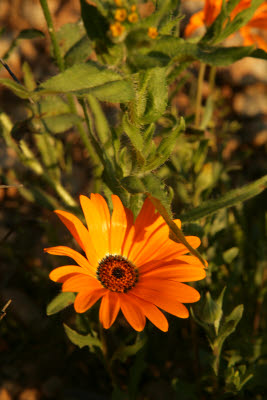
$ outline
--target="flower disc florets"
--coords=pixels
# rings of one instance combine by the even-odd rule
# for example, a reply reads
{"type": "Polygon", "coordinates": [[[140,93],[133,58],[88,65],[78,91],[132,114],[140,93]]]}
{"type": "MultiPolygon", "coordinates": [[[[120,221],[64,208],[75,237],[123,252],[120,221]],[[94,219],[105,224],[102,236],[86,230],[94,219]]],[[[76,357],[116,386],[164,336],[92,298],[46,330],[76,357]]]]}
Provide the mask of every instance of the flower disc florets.
{"type": "Polygon", "coordinates": [[[110,290],[114,292],[118,292],[125,293],[135,286],[138,279],[138,272],[135,266],[128,260],[122,256],[118,255],[108,255],[100,261],[97,270],[97,278],[105,288],[110,290]]]}

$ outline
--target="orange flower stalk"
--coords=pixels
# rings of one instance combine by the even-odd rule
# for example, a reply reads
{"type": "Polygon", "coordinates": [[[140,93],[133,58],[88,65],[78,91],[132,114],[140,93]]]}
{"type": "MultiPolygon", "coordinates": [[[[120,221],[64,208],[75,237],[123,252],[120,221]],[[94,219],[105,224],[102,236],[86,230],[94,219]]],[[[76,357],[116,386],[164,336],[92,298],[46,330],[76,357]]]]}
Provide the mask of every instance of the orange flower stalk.
{"type": "Polygon", "coordinates": [[[125,28],[124,26],[119,23],[121,22],[115,22],[115,23],[110,25],[110,30],[113,37],[117,37],[121,35],[124,32],[125,28]]]}
{"type": "Polygon", "coordinates": [[[153,39],[154,39],[158,36],[158,32],[156,27],[149,27],[148,30],[148,36],[153,39]]]}
{"type": "MultiPolygon", "coordinates": [[[[265,1],[255,12],[252,18],[246,25],[242,27],[239,31],[244,40],[244,45],[252,45],[254,44],[263,49],[267,52],[267,44],[265,40],[256,33],[254,32],[254,28],[263,29],[267,30],[267,4],[265,1]]],[[[222,5],[222,0],[205,0],[204,9],[196,13],[191,17],[187,26],[185,30],[185,36],[188,37],[193,33],[199,28],[205,26],[207,27],[211,25],[220,13],[222,5]]],[[[230,17],[232,21],[238,13],[247,8],[251,6],[251,0],[241,0],[234,9],[231,13],[230,17]]]]}
{"type": "MultiPolygon", "coordinates": [[[[198,301],[200,296],[197,290],[183,283],[203,279],[206,275],[203,266],[195,256],[185,255],[189,252],[186,247],[169,239],[169,228],[149,199],[146,199],[139,214],[134,223],[132,211],[124,207],[117,195],[112,195],[113,212],[111,217],[106,201],[100,194],[91,194],[91,198],[81,195],[80,200],[87,224],[88,230],[77,217],[68,212],[57,210],[55,212],[71,233],[84,252],[85,256],[68,247],[60,246],[44,249],[48,253],[56,255],[67,256],[75,260],[78,265],[68,265],[54,269],[50,274],[50,280],[62,283],[62,292],[78,292],[74,304],[75,311],[82,314],[102,298],[99,313],[100,320],[106,330],[112,325],[120,309],[129,323],[137,332],[144,329],[147,318],[162,331],[166,332],[168,328],[168,323],[166,318],[159,308],[181,318],[187,318],[189,314],[187,308],[181,303],[192,303],[198,301]]],[[[194,249],[199,246],[200,242],[199,238],[188,235],[187,240],[194,249]]],[[[180,220],[174,222],[180,227],[180,220]]]]}

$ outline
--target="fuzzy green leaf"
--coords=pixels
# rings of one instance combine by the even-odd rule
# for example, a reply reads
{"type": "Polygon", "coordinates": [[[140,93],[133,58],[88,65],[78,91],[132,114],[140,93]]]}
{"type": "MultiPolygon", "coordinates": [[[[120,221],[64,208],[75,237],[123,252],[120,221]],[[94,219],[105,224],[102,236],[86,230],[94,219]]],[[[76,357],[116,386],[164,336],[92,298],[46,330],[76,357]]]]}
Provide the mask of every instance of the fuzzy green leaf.
{"type": "Polygon", "coordinates": [[[93,346],[101,348],[103,346],[102,345],[99,339],[89,334],[87,335],[82,335],[68,327],[65,323],[64,325],[63,323],[64,329],[69,339],[72,343],[76,345],[80,348],[87,346],[89,347],[91,351],[93,350],[93,346]]]}
{"type": "Polygon", "coordinates": [[[216,338],[212,347],[215,348],[215,346],[218,350],[220,352],[224,342],[229,335],[235,331],[236,327],[241,319],[243,314],[244,308],[242,304],[236,307],[235,307],[231,314],[226,317],[224,322],[225,323],[221,324],[217,338],[216,338]]]}
{"type": "Polygon", "coordinates": [[[64,57],[66,66],[70,66],[76,63],[79,63],[84,61],[88,58],[92,51],[91,43],[86,34],[85,27],[81,24],[74,23],[70,23],[61,26],[59,30],[55,33],[58,41],[60,45],[60,50],[62,57],[64,57]]]}
{"type": "Polygon", "coordinates": [[[121,362],[125,362],[127,359],[129,357],[136,354],[140,349],[142,349],[146,342],[146,338],[141,338],[143,339],[136,340],[136,342],[132,345],[124,345],[118,348],[115,352],[112,357],[112,361],[116,360],[120,360],[121,362]]]}
{"type": "Polygon", "coordinates": [[[164,136],[162,140],[156,150],[154,155],[153,156],[152,160],[148,160],[147,164],[145,168],[147,170],[152,170],[157,168],[161,165],[165,163],[168,159],[173,151],[176,144],[178,138],[182,131],[184,131],[185,127],[184,119],[182,118],[181,117],[180,123],[176,125],[173,129],[166,130],[164,133],[164,136]]]}
{"type": "Polygon", "coordinates": [[[65,113],[67,114],[63,114],[54,116],[50,116],[42,118],[41,119],[41,120],[43,127],[40,129],[45,128],[46,131],[52,133],[56,133],[54,134],[65,132],[70,129],[77,124],[81,122],[82,122],[82,118],[79,116],[75,114],[65,113]]]}
{"type": "Polygon", "coordinates": [[[152,58],[153,61],[155,57],[160,58],[162,65],[166,65],[173,60],[176,60],[182,62],[198,60],[207,64],[217,66],[225,66],[230,65],[240,59],[251,55],[254,50],[253,46],[245,47],[246,46],[236,47],[228,47],[212,46],[202,42],[196,43],[192,43],[183,39],[166,35],[159,38],[153,45],[153,46],[143,51],[144,62],[149,63],[149,58],[152,58]]]}
{"type": "Polygon", "coordinates": [[[129,193],[134,194],[143,193],[145,192],[145,188],[140,178],[139,178],[135,176],[129,176],[125,177],[121,180],[121,184],[129,193]]]}
{"type": "Polygon", "coordinates": [[[266,189],[267,181],[267,175],[266,175],[259,179],[254,182],[237,189],[232,190],[227,193],[219,198],[214,200],[210,200],[202,203],[202,205],[183,214],[180,217],[182,221],[187,222],[194,221],[212,214],[219,210],[233,206],[241,202],[243,202],[257,195],[266,189]]]}
{"type": "Polygon", "coordinates": [[[105,7],[97,0],[98,6],[97,8],[93,3],[89,4],[84,0],[80,0],[81,10],[81,15],[84,26],[87,32],[88,37],[92,40],[97,40],[108,41],[107,34],[109,27],[108,20],[104,17],[105,13],[105,7]]]}
{"type": "Polygon", "coordinates": [[[48,305],[46,311],[47,315],[52,315],[57,313],[63,309],[74,303],[75,298],[75,294],[71,292],[62,292],[54,298],[48,305]]]}
{"type": "Polygon", "coordinates": [[[6,87],[11,90],[14,94],[23,99],[27,99],[30,97],[30,93],[29,92],[24,86],[9,79],[5,78],[0,78],[0,84],[4,85],[6,87]]]}
{"type": "Polygon", "coordinates": [[[120,74],[91,61],[86,62],[88,63],[76,64],[63,72],[49,79],[41,85],[39,90],[35,91],[34,94],[38,98],[40,94],[51,93],[72,93],[81,96],[86,96],[90,93],[96,96],[101,101],[122,102],[131,100],[134,96],[133,86],[130,82],[125,80],[120,74]]]}
{"type": "Polygon", "coordinates": [[[139,88],[136,95],[136,105],[135,103],[137,117],[142,124],[146,124],[151,123],[155,121],[162,115],[166,108],[167,104],[167,98],[168,96],[166,80],[166,68],[159,68],[155,67],[155,68],[148,70],[144,72],[139,74],[139,88]]]}

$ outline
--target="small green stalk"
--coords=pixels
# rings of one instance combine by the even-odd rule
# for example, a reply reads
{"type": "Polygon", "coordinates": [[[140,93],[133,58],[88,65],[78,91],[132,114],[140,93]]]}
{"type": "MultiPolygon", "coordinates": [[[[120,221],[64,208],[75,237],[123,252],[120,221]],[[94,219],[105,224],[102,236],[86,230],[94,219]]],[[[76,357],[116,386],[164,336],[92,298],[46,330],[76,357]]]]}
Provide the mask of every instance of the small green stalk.
{"type": "Polygon", "coordinates": [[[50,11],[49,10],[48,5],[46,0],[40,0],[40,2],[46,21],[50,38],[52,43],[54,57],[55,57],[57,64],[61,72],[65,71],[64,70],[64,61],[60,53],[60,48],[57,40],[53,23],[50,11]]]}
{"type": "Polygon", "coordinates": [[[200,125],[201,111],[202,93],[204,77],[205,74],[206,64],[202,63],[201,62],[200,66],[198,78],[197,89],[196,107],[195,110],[195,125],[197,129],[200,125]]]}

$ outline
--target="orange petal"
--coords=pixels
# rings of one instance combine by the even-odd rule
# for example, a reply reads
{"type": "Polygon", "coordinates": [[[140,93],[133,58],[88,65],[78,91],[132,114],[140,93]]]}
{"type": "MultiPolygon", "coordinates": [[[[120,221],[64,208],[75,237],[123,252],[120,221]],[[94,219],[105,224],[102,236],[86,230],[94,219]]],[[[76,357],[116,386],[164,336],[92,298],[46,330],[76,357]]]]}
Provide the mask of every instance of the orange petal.
{"type": "Polygon", "coordinates": [[[136,301],[138,301],[139,306],[142,310],[146,317],[158,328],[164,332],[168,332],[168,322],[165,316],[164,315],[155,305],[140,298],[136,298],[136,301]]]}
{"type": "Polygon", "coordinates": [[[72,276],[63,283],[62,287],[62,291],[65,292],[80,292],[94,290],[99,289],[103,289],[103,287],[97,279],[92,278],[87,275],[83,274],[75,274],[77,275],[72,276]]]}
{"type": "Polygon", "coordinates": [[[142,274],[145,278],[162,279],[172,280],[182,282],[190,282],[200,280],[206,277],[206,271],[202,268],[197,267],[193,267],[189,265],[183,266],[167,266],[167,265],[163,267],[151,270],[142,274]]]}
{"type": "Polygon", "coordinates": [[[131,214],[130,210],[126,211],[126,210],[118,196],[112,194],[113,210],[111,219],[110,240],[110,254],[122,254],[122,246],[124,242],[126,233],[130,228],[129,223],[131,222],[127,219],[131,218],[131,214]]]}
{"type": "Polygon", "coordinates": [[[134,300],[133,297],[123,293],[124,294],[120,294],[121,308],[122,311],[126,319],[133,328],[137,331],[141,331],[143,330],[145,326],[146,320],[145,316],[139,305],[138,299],[134,300]]]}
{"type": "Polygon", "coordinates": [[[156,270],[160,269],[158,268],[173,267],[179,268],[182,267],[189,267],[187,268],[193,267],[204,268],[203,264],[194,256],[184,255],[182,255],[177,258],[171,258],[170,260],[162,259],[158,259],[150,261],[142,265],[138,268],[140,274],[144,274],[151,271],[156,270]]]}
{"type": "Polygon", "coordinates": [[[110,226],[110,214],[108,206],[105,200],[101,195],[96,193],[96,194],[91,193],[91,200],[95,205],[95,206],[98,210],[103,225],[102,227],[103,231],[108,231],[108,235],[109,234],[110,226]]]}
{"type": "Polygon", "coordinates": [[[186,284],[169,280],[161,279],[148,278],[140,276],[136,289],[141,290],[145,290],[149,291],[150,289],[151,294],[154,293],[154,296],[160,296],[163,294],[169,295],[181,302],[190,303],[196,302],[200,299],[200,295],[198,291],[194,288],[186,284]]]}
{"type": "Polygon", "coordinates": [[[208,26],[212,24],[219,14],[221,10],[222,4],[222,0],[205,0],[204,11],[203,9],[204,15],[204,22],[206,26],[208,26]]]}
{"type": "MultiPolygon", "coordinates": [[[[169,229],[167,224],[164,221],[150,236],[146,238],[146,241],[141,242],[138,246],[134,246],[133,250],[129,256],[134,263],[139,266],[143,265],[143,264],[156,259],[161,260],[172,259],[171,255],[176,255],[183,254],[188,252],[187,248],[181,243],[177,243],[169,239],[169,229]],[[158,245],[160,242],[160,246],[158,245]]],[[[189,236],[191,237],[186,237],[189,241],[192,247],[199,245],[200,241],[198,238],[189,236]]],[[[181,224],[181,220],[173,220],[180,229],[181,224]]]]}
{"type": "MultiPolygon", "coordinates": [[[[166,237],[166,226],[164,231],[163,226],[150,240],[146,247],[143,248],[142,253],[138,255],[137,260],[135,260],[139,267],[145,263],[155,259],[165,261],[176,259],[180,259],[180,256],[185,254],[189,252],[186,246],[181,243],[177,243],[166,237]],[[161,244],[160,248],[157,244],[157,241],[161,244]]],[[[186,239],[193,248],[197,248],[201,242],[199,238],[194,236],[186,236],[186,239]]]]}
{"type": "Polygon", "coordinates": [[[83,268],[88,271],[95,274],[95,270],[96,269],[91,266],[86,258],[76,251],[68,247],[64,246],[55,246],[57,247],[52,247],[44,249],[44,251],[50,254],[56,255],[65,256],[69,257],[73,259],[83,268]]]}
{"type": "Polygon", "coordinates": [[[107,291],[105,295],[102,299],[99,311],[99,317],[100,321],[105,329],[108,329],[114,322],[118,314],[120,308],[120,304],[119,297],[117,294],[110,291],[107,291]]]}
{"type": "Polygon", "coordinates": [[[77,217],[70,213],[64,211],[56,210],[55,212],[61,220],[71,233],[83,250],[84,250],[89,261],[92,266],[97,267],[98,263],[97,257],[90,235],[88,231],[77,217]]]}
{"type": "Polygon", "coordinates": [[[189,314],[187,309],[181,302],[177,301],[177,298],[164,293],[158,293],[155,296],[155,291],[148,289],[140,288],[139,290],[137,286],[131,290],[131,294],[136,296],[147,301],[168,312],[169,313],[174,315],[180,318],[188,318],[189,314]]]}
{"type": "Polygon", "coordinates": [[[133,245],[129,253],[129,258],[137,265],[143,265],[141,264],[147,261],[147,257],[151,258],[151,253],[154,254],[155,248],[159,248],[158,247],[159,242],[162,246],[167,238],[167,234],[168,230],[165,223],[162,223],[162,219],[158,217],[156,221],[149,227],[147,229],[144,225],[143,231],[139,231],[139,235],[137,238],[135,235],[133,245]]]}
{"type": "Polygon", "coordinates": [[[80,201],[87,224],[90,235],[99,260],[103,259],[109,252],[109,238],[108,223],[106,220],[105,213],[103,210],[103,203],[102,201],[99,208],[97,197],[96,196],[92,202],[88,197],[81,195],[80,197],[80,201]],[[98,210],[101,209],[101,211],[98,210]]]}
{"type": "Polygon", "coordinates": [[[204,26],[204,14],[203,10],[192,15],[187,26],[186,27],[184,34],[185,34],[185,37],[191,36],[195,31],[197,29],[200,27],[204,26]]]}
{"type": "Polygon", "coordinates": [[[95,290],[78,293],[75,299],[74,306],[76,312],[81,313],[85,312],[86,311],[90,308],[105,294],[106,290],[107,289],[101,288],[103,289],[95,289],[95,290]]]}
{"type": "Polygon", "coordinates": [[[49,277],[52,281],[57,282],[63,282],[69,276],[73,274],[82,273],[88,273],[89,275],[89,271],[87,271],[78,266],[68,265],[69,266],[65,266],[59,267],[50,272],[49,277]]]}
{"type": "Polygon", "coordinates": [[[150,199],[146,198],[143,204],[142,208],[137,217],[135,222],[135,226],[136,238],[143,239],[143,236],[145,232],[144,230],[144,226],[145,228],[150,226],[158,219],[159,215],[156,211],[154,206],[150,199]]]}

